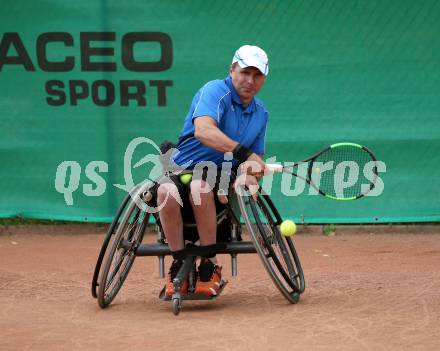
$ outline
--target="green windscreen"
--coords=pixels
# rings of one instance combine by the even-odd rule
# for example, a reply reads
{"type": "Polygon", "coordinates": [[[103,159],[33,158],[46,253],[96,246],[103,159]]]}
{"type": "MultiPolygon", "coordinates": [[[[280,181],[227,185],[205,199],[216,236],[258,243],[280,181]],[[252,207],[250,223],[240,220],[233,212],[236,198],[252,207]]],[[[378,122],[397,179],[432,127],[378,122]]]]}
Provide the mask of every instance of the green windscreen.
{"type": "Polygon", "coordinates": [[[269,57],[269,74],[260,95],[269,112],[265,157],[271,163],[301,161],[326,146],[340,142],[354,142],[369,147],[385,165],[379,175],[384,187],[380,194],[353,201],[333,201],[313,193],[308,187],[301,188],[296,179],[282,173],[264,179],[266,185],[271,182],[271,196],[282,216],[303,223],[431,222],[440,220],[440,46],[440,1],[382,0],[360,1],[326,0],[296,1],[281,0],[267,1],[175,1],[167,0],[135,1],[8,1],[1,4],[0,16],[0,217],[16,217],[109,222],[130,185],[158,177],[157,149],[149,140],[158,145],[165,139],[176,141],[193,96],[207,81],[226,78],[235,49],[249,43],[264,48],[269,57]]]}

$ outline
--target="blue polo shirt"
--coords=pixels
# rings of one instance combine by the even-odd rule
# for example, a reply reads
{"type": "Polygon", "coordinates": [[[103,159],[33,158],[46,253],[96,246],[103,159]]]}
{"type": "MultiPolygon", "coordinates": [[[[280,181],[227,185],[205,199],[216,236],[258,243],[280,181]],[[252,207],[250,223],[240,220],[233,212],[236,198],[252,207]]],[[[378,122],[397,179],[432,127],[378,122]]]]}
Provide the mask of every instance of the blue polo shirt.
{"type": "Polygon", "coordinates": [[[224,154],[202,144],[199,140],[194,137],[194,119],[201,116],[209,116],[217,121],[217,127],[230,138],[245,146],[257,154],[264,154],[265,150],[265,134],[268,118],[268,112],[262,102],[262,101],[255,97],[251,101],[248,106],[244,107],[232,83],[231,77],[229,76],[223,80],[216,80],[208,82],[197,92],[192,101],[191,107],[186,117],[183,129],[180,134],[178,147],[179,153],[173,156],[174,162],[180,166],[191,160],[188,169],[193,169],[195,164],[202,161],[211,161],[220,167],[224,159],[224,154]]]}

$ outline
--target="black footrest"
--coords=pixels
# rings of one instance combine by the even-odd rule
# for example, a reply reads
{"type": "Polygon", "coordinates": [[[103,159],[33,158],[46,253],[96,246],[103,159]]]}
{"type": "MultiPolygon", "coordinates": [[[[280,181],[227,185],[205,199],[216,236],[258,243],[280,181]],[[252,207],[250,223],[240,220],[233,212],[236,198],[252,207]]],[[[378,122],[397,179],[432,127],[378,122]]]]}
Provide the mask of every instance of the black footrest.
{"type": "MultiPolygon", "coordinates": [[[[229,281],[223,281],[223,282],[220,288],[215,296],[210,296],[202,294],[197,294],[189,292],[186,294],[180,294],[181,301],[182,300],[212,300],[220,296],[221,293],[228,282],[229,281]]],[[[167,296],[165,293],[165,286],[161,291],[159,295],[160,300],[165,301],[170,301],[172,300],[172,296],[167,296]]]]}

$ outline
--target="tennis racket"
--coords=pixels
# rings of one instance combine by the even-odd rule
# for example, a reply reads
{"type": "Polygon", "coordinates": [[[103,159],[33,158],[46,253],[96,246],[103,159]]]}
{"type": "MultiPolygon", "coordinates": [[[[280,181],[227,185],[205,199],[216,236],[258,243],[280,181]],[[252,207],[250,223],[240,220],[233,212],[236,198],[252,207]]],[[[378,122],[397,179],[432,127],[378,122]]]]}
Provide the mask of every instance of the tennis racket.
{"type": "Polygon", "coordinates": [[[335,200],[353,200],[358,199],[364,196],[374,189],[378,176],[378,162],[372,151],[366,147],[355,143],[344,142],[330,145],[312,156],[303,161],[283,165],[279,164],[265,164],[270,171],[288,173],[305,181],[320,194],[328,198],[335,200]]]}

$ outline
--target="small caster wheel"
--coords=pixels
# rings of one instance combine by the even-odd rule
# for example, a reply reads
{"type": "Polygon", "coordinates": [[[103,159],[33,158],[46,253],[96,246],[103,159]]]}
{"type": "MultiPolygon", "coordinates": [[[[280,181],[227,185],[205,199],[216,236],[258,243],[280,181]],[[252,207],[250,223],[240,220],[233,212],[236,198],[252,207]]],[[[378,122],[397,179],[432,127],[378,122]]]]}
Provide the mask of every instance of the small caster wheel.
{"type": "Polygon", "coordinates": [[[178,315],[180,313],[181,309],[181,299],[179,298],[174,298],[172,301],[172,310],[174,315],[178,315]]]}

